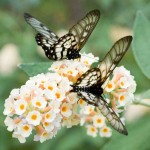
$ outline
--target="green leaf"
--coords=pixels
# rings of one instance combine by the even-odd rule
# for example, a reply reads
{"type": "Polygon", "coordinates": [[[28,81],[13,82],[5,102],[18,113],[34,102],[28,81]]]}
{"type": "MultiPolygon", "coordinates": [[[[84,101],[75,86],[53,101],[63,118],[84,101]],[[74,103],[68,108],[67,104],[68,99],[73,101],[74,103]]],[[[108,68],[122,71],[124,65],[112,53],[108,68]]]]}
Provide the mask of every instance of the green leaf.
{"type": "Polygon", "coordinates": [[[49,62],[41,63],[30,63],[20,64],[18,67],[21,69],[31,77],[32,76],[34,76],[41,73],[46,73],[51,71],[48,71],[48,67],[49,69],[52,63],[52,61],[49,62]]]}
{"type": "Polygon", "coordinates": [[[134,25],[134,32],[133,45],[133,53],[138,65],[145,76],[150,79],[150,66],[149,62],[150,56],[150,23],[141,11],[138,11],[136,17],[136,19],[134,25]]]}

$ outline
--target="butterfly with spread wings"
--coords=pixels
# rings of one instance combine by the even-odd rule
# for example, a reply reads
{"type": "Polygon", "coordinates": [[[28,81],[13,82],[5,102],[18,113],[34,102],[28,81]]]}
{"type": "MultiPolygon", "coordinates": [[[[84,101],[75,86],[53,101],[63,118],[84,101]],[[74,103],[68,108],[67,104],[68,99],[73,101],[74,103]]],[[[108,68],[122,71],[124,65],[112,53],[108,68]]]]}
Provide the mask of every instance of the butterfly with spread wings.
{"type": "Polygon", "coordinates": [[[82,19],[69,30],[68,34],[65,35],[59,38],[56,34],[51,31],[42,23],[29,14],[27,13],[24,14],[24,17],[27,23],[31,25],[38,33],[37,33],[35,38],[38,45],[42,47],[44,49],[46,56],[50,59],[56,60],[67,59],[76,59],[81,57],[81,54],[80,56],[79,52],[82,48],[88,39],[99,20],[100,16],[100,14],[99,10],[94,10],[92,11],[91,11],[82,19]]]}
{"type": "Polygon", "coordinates": [[[102,86],[107,79],[111,74],[124,55],[128,49],[130,45],[132,40],[132,36],[126,36],[117,41],[110,50],[105,57],[100,63],[98,67],[96,68],[90,69],[81,76],[73,86],[72,84],[73,90],[72,88],[71,92],[76,92],[80,98],[81,98],[87,102],[89,104],[96,106],[107,119],[112,127],[119,132],[125,135],[128,135],[128,133],[124,125],[121,121],[120,119],[114,111],[105,100],[103,96],[102,97],[103,91],[103,90],[102,86]]]}

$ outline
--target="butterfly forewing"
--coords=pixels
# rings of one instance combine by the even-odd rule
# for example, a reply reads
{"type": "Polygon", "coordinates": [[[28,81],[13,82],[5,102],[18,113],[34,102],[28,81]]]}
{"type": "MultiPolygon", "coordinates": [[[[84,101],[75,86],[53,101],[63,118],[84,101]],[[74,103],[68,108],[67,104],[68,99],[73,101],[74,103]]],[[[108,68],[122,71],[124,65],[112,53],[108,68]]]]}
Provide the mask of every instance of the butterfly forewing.
{"type": "Polygon", "coordinates": [[[80,86],[87,86],[85,87],[89,86],[93,86],[92,85],[97,83],[101,77],[99,76],[101,76],[100,73],[99,69],[98,68],[94,68],[89,70],[85,73],[79,78],[78,79],[75,85],[80,86]]]}
{"type": "Polygon", "coordinates": [[[123,38],[122,38],[115,43],[111,49],[107,54],[103,60],[100,64],[98,68],[100,69],[101,78],[101,82],[103,82],[103,84],[110,75],[120,61],[128,49],[130,45],[132,40],[132,36],[127,36],[123,38]]]}
{"type": "Polygon", "coordinates": [[[82,48],[88,39],[93,30],[98,22],[100,17],[100,13],[99,10],[94,10],[90,12],[82,19],[75,25],[69,30],[69,33],[73,34],[75,38],[77,43],[76,43],[78,46],[78,50],[82,49],[82,48]]]}
{"type": "Polygon", "coordinates": [[[30,14],[26,13],[25,12],[24,17],[27,23],[31,25],[35,30],[41,34],[46,38],[54,41],[55,43],[58,39],[57,35],[48,29],[48,27],[47,27],[42,23],[32,16],[30,14]]]}

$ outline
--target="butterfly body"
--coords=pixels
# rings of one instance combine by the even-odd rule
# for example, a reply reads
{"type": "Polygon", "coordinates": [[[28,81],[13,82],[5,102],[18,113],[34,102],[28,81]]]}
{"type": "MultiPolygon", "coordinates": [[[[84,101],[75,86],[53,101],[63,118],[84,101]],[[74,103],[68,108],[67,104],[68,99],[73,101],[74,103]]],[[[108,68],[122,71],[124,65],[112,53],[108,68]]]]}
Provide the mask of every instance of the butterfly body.
{"type": "Polygon", "coordinates": [[[94,95],[102,97],[101,96],[101,95],[103,92],[103,90],[100,84],[95,84],[87,87],[85,86],[79,86],[75,85],[71,86],[73,87],[72,92],[78,92],[76,93],[83,92],[90,93],[94,95]]]}
{"type": "Polygon", "coordinates": [[[38,32],[35,38],[38,45],[42,47],[45,52],[46,56],[50,59],[54,60],[69,59],[76,59],[81,57],[81,55],[79,53],[82,48],[85,44],[93,30],[98,22],[100,17],[100,13],[99,10],[94,10],[92,11],[91,11],[83,18],[79,21],[71,28],[67,34],[61,37],[59,37],[45,26],[45,25],[27,13],[24,14],[24,17],[27,23],[29,24],[38,32]]]}

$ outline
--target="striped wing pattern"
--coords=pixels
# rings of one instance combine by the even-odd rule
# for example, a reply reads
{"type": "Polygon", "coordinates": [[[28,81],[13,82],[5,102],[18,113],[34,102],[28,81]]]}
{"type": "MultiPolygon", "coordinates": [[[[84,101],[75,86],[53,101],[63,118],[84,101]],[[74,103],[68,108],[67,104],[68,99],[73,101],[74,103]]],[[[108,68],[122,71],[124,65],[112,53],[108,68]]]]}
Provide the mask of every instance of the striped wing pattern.
{"type": "Polygon", "coordinates": [[[99,10],[95,10],[91,11],[82,19],[69,30],[69,33],[59,38],[56,34],[51,31],[42,23],[35,18],[30,15],[31,14],[26,13],[25,12],[24,17],[27,23],[29,24],[38,32],[35,38],[38,45],[42,47],[45,52],[46,56],[50,59],[56,60],[65,59],[74,59],[79,58],[81,57],[79,53],[79,52],[86,42],[96,25],[100,17],[100,13],[99,10]]]}
{"type": "Polygon", "coordinates": [[[96,68],[90,69],[81,76],[73,86],[73,90],[71,91],[77,92],[79,97],[83,98],[87,103],[97,106],[101,112],[107,119],[110,123],[110,124],[114,129],[123,134],[126,135],[128,134],[126,129],[125,127],[117,115],[101,95],[102,93],[98,92],[100,91],[99,89],[97,93],[96,91],[95,93],[95,89],[91,90],[92,87],[99,87],[100,90],[101,87],[109,76],[110,76],[112,72],[120,61],[128,49],[130,45],[132,40],[132,36],[126,36],[117,41],[110,50],[107,54],[103,60],[99,65],[98,68],[96,68]],[[93,85],[97,85],[98,86],[93,86],[93,85]],[[88,92],[90,91],[91,93],[88,92]]]}

